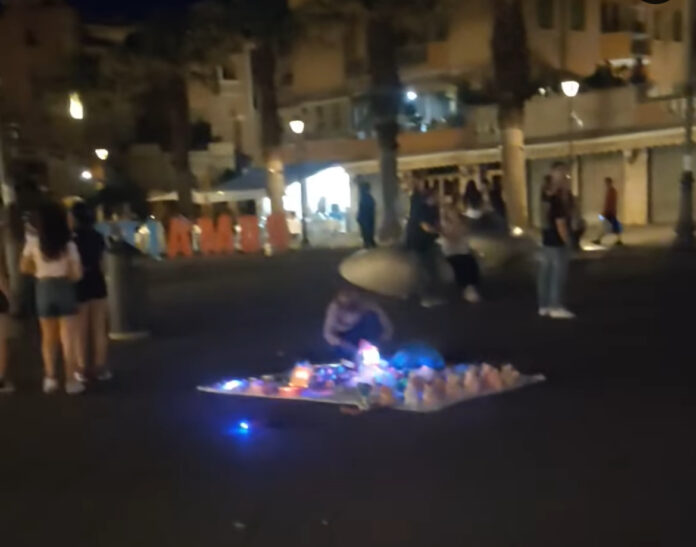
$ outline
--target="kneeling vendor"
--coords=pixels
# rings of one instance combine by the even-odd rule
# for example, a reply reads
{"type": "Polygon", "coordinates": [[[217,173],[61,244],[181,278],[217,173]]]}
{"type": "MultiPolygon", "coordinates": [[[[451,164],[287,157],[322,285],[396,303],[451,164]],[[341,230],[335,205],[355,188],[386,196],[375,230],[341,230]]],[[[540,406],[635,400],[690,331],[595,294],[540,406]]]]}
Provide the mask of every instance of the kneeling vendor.
{"type": "Polygon", "coordinates": [[[328,344],[332,346],[341,357],[353,359],[357,351],[359,342],[365,340],[376,345],[380,342],[390,339],[393,333],[393,327],[389,318],[382,308],[375,302],[363,295],[356,288],[344,288],[338,292],[327,308],[323,332],[324,337],[328,344]]]}

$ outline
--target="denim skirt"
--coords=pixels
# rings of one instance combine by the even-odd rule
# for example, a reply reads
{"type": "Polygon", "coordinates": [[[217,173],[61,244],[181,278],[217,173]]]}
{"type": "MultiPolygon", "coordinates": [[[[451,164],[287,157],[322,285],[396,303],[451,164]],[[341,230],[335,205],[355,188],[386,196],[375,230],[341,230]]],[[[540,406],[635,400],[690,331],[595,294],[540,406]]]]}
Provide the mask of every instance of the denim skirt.
{"type": "Polygon", "coordinates": [[[55,318],[73,315],[77,313],[77,302],[75,284],[70,280],[66,278],[42,278],[37,280],[36,285],[36,304],[38,316],[44,318],[55,318]]]}

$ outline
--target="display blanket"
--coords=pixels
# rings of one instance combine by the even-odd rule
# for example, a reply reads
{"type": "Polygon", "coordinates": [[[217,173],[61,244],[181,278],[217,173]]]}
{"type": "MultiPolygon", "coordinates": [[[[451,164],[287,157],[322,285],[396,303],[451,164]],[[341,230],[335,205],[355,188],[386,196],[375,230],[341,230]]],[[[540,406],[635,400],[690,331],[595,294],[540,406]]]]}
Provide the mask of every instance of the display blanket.
{"type": "Polygon", "coordinates": [[[374,346],[363,344],[355,362],[345,361],[329,364],[299,363],[288,373],[266,375],[256,378],[226,380],[210,385],[197,387],[199,391],[233,396],[305,401],[358,407],[364,410],[381,407],[414,412],[434,412],[465,401],[515,390],[544,381],[544,375],[523,375],[509,364],[498,367],[485,363],[479,365],[465,364],[446,366],[438,354],[429,348],[409,348],[398,353],[389,361],[383,360],[374,346]]]}

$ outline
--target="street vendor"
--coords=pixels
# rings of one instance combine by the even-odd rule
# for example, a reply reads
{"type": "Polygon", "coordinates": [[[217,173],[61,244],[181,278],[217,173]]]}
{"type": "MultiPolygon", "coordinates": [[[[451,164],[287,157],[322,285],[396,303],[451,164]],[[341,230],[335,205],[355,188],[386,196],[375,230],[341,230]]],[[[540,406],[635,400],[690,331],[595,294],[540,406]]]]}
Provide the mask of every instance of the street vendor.
{"type": "Polygon", "coordinates": [[[327,308],[324,325],[323,334],[326,341],[341,357],[352,359],[356,354],[360,341],[364,340],[376,345],[391,338],[393,331],[393,326],[388,316],[378,304],[351,286],[340,290],[336,295],[327,308]]]}

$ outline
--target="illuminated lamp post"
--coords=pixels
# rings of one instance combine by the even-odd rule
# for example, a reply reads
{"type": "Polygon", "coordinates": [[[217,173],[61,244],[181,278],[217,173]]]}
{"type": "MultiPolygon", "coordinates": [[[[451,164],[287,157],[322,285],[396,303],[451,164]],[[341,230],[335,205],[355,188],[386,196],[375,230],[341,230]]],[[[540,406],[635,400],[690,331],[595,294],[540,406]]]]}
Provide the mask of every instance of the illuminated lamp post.
{"type": "MultiPolygon", "coordinates": [[[[303,170],[300,182],[301,186],[301,197],[302,219],[302,247],[309,247],[309,243],[306,217],[309,209],[308,205],[307,184],[305,172],[303,170]]],[[[289,126],[291,130],[298,138],[300,146],[304,144],[304,137],[305,124],[303,120],[296,119],[289,122],[289,126]]]]}

